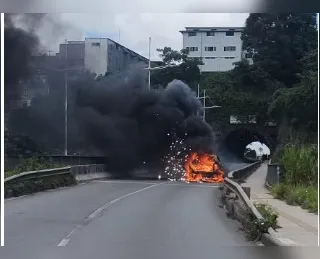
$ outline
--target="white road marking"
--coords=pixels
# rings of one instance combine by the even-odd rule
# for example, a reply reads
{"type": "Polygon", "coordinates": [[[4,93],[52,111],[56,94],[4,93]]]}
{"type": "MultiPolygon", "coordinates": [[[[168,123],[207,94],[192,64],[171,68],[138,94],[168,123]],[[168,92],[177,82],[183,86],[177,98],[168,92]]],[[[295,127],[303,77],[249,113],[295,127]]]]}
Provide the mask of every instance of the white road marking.
{"type": "Polygon", "coordinates": [[[105,183],[112,183],[127,184],[125,183],[130,184],[140,184],[151,185],[158,184],[155,182],[151,182],[135,181],[121,181],[105,180],[95,180],[92,182],[105,183]]]}
{"type": "Polygon", "coordinates": [[[65,246],[69,243],[70,239],[66,239],[66,238],[62,240],[57,246],[65,246]]]}
{"type": "Polygon", "coordinates": [[[81,228],[85,225],[87,224],[95,218],[102,212],[112,205],[113,204],[125,198],[133,195],[151,188],[164,184],[164,182],[161,183],[152,185],[138,190],[127,194],[108,202],[99,208],[86,218],[82,223],[78,225],[66,236],[61,240],[57,246],[65,246],[70,242],[71,238],[71,237],[77,230],[81,228]]]}

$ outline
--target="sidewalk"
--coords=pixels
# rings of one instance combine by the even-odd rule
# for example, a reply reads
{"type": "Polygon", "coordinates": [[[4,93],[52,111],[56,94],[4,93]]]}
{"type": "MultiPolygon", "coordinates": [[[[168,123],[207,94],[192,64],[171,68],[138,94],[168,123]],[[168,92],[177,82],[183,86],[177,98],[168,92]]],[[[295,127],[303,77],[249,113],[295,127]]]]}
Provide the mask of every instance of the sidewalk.
{"type": "Polygon", "coordinates": [[[265,203],[273,207],[278,213],[278,224],[281,228],[277,229],[276,231],[282,242],[289,246],[318,246],[318,215],[309,212],[297,206],[290,206],[284,201],[275,199],[264,185],[267,173],[267,164],[264,163],[249,177],[244,185],[251,187],[251,200],[254,202],[265,203]]]}

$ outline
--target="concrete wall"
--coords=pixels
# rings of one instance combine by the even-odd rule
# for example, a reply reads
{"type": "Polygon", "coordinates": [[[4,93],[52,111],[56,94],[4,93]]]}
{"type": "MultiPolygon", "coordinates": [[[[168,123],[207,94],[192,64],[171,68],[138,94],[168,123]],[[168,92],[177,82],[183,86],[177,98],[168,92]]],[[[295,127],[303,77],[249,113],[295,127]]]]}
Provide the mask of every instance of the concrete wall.
{"type": "Polygon", "coordinates": [[[108,72],[112,72],[113,73],[123,71],[127,69],[131,65],[141,63],[147,64],[148,60],[131,50],[121,45],[114,41],[110,40],[108,42],[108,72]]]}
{"type": "Polygon", "coordinates": [[[60,44],[59,47],[59,58],[63,64],[68,66],[68,68],[79,69],[83,69],[84,67],[85,46],[85,42],[83,41],[68,41],[68,43],[66,44],[60,44]]]}
{"type": "Polygon", "coordinates": [[[147,59],[143,57],[129,49],[123,46],[112,40],[106,38],[102,39],[87,38],[85,41],[85,65],[86,69],[93,73],[100,74],[104,75],[106,71],[113,73],[115,73],[126,70],[130,65],[140,63],[148,63],[147,59]],[[95,45],[100,43],[100,46],[95,46],[95,45]]]}
{"type": "Polygon", "coordinates": [[[92,73],[96,73],[98,75],[103,75],[107,72],[108,66],[108,39],[106,38],[86,38],[85,41],[85,69],[86,69],[92,73]]]}

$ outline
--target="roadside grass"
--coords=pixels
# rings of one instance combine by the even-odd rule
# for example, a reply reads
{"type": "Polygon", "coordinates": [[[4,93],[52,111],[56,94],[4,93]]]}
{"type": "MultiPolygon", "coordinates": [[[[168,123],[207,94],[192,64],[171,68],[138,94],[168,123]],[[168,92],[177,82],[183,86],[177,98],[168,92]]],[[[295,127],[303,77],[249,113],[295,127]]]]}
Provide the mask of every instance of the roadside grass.
{"type": "Polygon", "coordinates": [[[6,171],[5,174],[5,178],[19,174],[23,172],[32,171],[42,170],[44,169],[57,168],[62,166],[58,164],[51,163],[42,158],[32,157],[22,161],[22,163],[18,165],[12,170],[6,171]]]}
{"type": "Polygon", "coordinates": [[[295,206],[302,206],[300,207],[309,211],[309,212],[316,213],[318,212],[318,190],[317,186],[296,185],[296,186],[284,183],[281,183],[281,184],[271,187],[271,192],[275,198],[277,198],[283,200],[287,202],[287,204],[295,206]]]}
{"type": "Polygon", "coordinates": [[[316,145],[306,145],[304,146],[286,146],[281,153],[279,160],[283,170],[282,181],[280,184],[271,187],[271,193],[277,198],[285,201],[290,205],[296,205],[313,213],[318,213],[318,153],[316,145]]]}

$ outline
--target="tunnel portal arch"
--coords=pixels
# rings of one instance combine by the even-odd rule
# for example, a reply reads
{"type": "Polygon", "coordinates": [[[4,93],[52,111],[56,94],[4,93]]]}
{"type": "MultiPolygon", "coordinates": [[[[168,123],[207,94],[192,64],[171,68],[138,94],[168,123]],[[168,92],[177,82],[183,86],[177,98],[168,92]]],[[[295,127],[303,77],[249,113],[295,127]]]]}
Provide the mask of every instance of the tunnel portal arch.
{"type": "Polygon", "coordinates": [[[268,146],[271,152],[271,154],[275,147],[275,143],[274,142],[270,136],[255,129],[245,128],[247,127],[243,127],[241,128],[234,129],[229,132],[229,133],[225,135],[224,141],[224,145],[232,152],[238,156],[242,158],[243,158],[244,151],[247,145],[253,142],[258,141],[268,146]]]}

